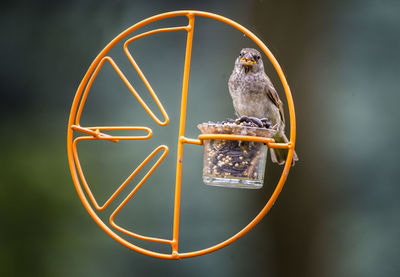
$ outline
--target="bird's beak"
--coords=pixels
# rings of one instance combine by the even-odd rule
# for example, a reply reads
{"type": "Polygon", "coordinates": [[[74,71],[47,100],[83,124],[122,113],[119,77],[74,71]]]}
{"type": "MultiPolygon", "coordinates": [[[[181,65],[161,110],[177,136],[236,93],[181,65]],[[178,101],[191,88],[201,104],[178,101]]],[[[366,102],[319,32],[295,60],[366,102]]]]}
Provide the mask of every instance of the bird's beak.
{"type": "Polygon", "coordinates": [[[241,59],[242,64],[247,65],[245,66],[250,66],[256,63],[256,62],[253,58],[249,58],[243,57],[241,59]]]}

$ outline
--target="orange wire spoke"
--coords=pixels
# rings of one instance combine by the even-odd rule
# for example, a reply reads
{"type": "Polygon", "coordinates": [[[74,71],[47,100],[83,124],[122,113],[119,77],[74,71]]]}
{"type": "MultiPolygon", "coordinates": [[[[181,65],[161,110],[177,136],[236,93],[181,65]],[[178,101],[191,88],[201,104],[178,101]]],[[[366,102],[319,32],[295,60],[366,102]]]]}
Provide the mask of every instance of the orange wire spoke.
{"type": "Polygon", "coordinates": [[[130,175],[119,187],[105,202],[101,207],[96,200],[87,182],[80,164],[79,157],[77,151],[77,142],[84,140],[95,140],[98,138],[84,136],[83,137],[79,137],[74,140],[73,145],[74,158],[77,166],[78,172],[83,184],[86,191],[93,204],[97,210],[102,210],[106,209],[109,205],[126,186],[135,176],[151,159],[153,157],[162,149],[166,150],[165,151],[157,162],[149,171],[141,181],[137,187],[136,191],[153,172],[156,168],[166,156],[168,152],[168,147],[164,145],[158,147],[147,157],[145,159],[130,175]]]}
{"type": "Polygon", "coordinates": [[[154,121],[156,121],[159,125],[166,126],[169,122],[169,118],[164,108],[155,93],[153,91],[152,95],[158,106],[162,112],[164,117],[164,121],[159,120],[158,118],[148,106],[145,102],[140,96],[115,62],[110,56],[104,56],[96,68],[92,76],[91,76],[83,94],[76,118],[76,125],[79,125],[82,112],[85,103],[89,92],[94,80],[98,74],[98,73],[107,60],[112,66],[124,83],[154,121]]]}
{"type": "Polygon", "coordinates": [[[256,225],[273,206],[283,187],[291,166],[295,144],[296,132],[296,127],[294,105],[289,86],[280,65],[265,44],[251,32],[239,24],[225,17],[211,13],[199,11],[176,11],[153,16],[134,25],[123,32],[114,39],[100,52],[87,71],[79,86],[72,105],[69,119],[67,140],[68,144],[68,156],[71,173],[77,191],[86,209],[99,226],[112,237],[125,246],[146,255],[166,259],[176,259],[192,257],[207,254],[226,246],[240,238],[256,225]],[[147,79],[128,50],[128,45],[135,40],[150,35],[163,32],[178,31],[187,30],[185,61],[183,77],[178,142],[176,168],[173,232],[172,240],[158,238],[140,235],[127,230],[117,225],[114,221],[115,217],[164,159],[168,152],[168,146],[161,145],[152,152],[131,174],[102,206],[98,205],[91,192],[83,174],[76,149],[77,142],[81,140],[106,140],[116,142],[123,139],[138,140],[148,139],[153,135],[150,128],[137,126],[129,127],[108,126],[92,127],[81,127],[79,123],[83,107],[92,83],[105,61],[109,61],[122,80],[150,116],[160,125],[164,126],[168,124],[169,118],[162,105],[147,79]],[[283,86],[288,105],[290,118],[290,138],[288,143],[277,143],[271,138],[224,134],[202,134],[195,139],[185,137],[185,128],[187,97],[193,36],[193,30],[195,16],[205,17],[220,21],[235,28],[240,31],[256,43],[267,56],[275,69],[283,86]],[[178,253],[180,204],[181,190],[181,181],[183,157],[183,144],[189,144],[202,145],[205,139],[213,139],[236,140],[262,142],[271,148],[283,148],[288,149],[287,159],[280,178],[272,194],[265,205],[259,213],[252,221],[236,234],[220,243],[204,249],[185,253],[178,253]],[[125,53],[152,96],[164,117],[164,122],[158,119],[135,90],[115,63],[110,57],[106,56],[107,52],[123,39],[136,30],[148,24],[159,20],[179,16],[184,16],[188,18],[188,26],[183,26],[157,29],[137,35],[125,41],[124,46],[125,53]],[[92,208],[83,191],[79,180],[79,176],[82,181],[83,186],[97,211],[105,209],[144,166],[163,148],[164,152],[142,179],[109,217],[109,222],[113,228],[127,235],[144,240],[170,244],[172,248],[172,254],[160,253],[144,249],[129,242],[118,235],[103,222],[92,208]],[[102,131],[131,130],[147,131],[147,135],[139,136],[112,136],[102,131]],[[91,136],[73,137],[73,131],[78,131],[91,136]]]}
{"type": "Polygon", "coordinates": [[[86,133],[93,136],[91,137],[84,136],[82,137],[77,137],[73,142],[73,155],[78,171],[79,176],[90,199],[97,210],[104,210],[109,204],[118,194],[125,186],[126,184],[122,184],[118,190],[101,206],[97,202],[87,182],[82,169],[79,159],[77,151],[77,143],[82,140],[108,140],[116,142],[120,140],[130,140],[147,139],[151,137],[152,135],[151,129],[146,127],[121,127],[117,126],[107,127],[92,127],[84,128],[79,126],[73,125],[72,129],[86,133]],[[144,130],[148,132],[148,135],[144,136],[111,136],[101,133],[100,134],[100,130],[144,130]]]}
{"type": "Polygon", "coordinates": [[[161,122],[153,115],[155,114],[150,114],[153,119],[159,124],[163,126],[168,124],[169,119],[167,114],[153,89],[147,79],[129,51],[128,46],[130,43],[140,38],[150,35],[163,32],[167,32],[184,30],[189,31],[191,26],[182,26],[179,27],[162,28],[146,32],[131,38],[127,40],[124,44],[124,51],[133,66],[137,72],[160,109],[165,118],[165,122],[161,122]]]}
{"type": "Polygon", "coordinates": [[[88,127],[83,127],[75,125],[70,126],[74,130],[93,136],[93,138],[103,140],[108,140],[113,142],[117,142],[120,140],[143,140],[148,139],[152,137],[152,131],[151,129],[147,127],[135,126],[110,126],[88,127]],[[114,136],[102,133],[103,130],[113,131],[118,130],[135,130],[147,131],[147,135],[143,136],[114,136]]]}
{"type": "Polygon", "coordinates": [[[154,165],[151,168],[142,179],[129,194],[121,203],[110,216],[109,221],[112,226],[118,230],[126,234],[139,239],[156,242],[172,244],[172,241],[170,240],[163,239],[145,236],[134,233],[123,228],[116,224],[114,220],[116,216],[119,212],[133,196],[150,176],[159,165],[164,159],[168,153],[168,147],[164,145],[161,145],[154,150],[132,173],[125,181],[121,186],[121,187],[116,193],[120,191],[127,183],[131,181],[134,176],[163,148],[164,152],[154,165]]]}

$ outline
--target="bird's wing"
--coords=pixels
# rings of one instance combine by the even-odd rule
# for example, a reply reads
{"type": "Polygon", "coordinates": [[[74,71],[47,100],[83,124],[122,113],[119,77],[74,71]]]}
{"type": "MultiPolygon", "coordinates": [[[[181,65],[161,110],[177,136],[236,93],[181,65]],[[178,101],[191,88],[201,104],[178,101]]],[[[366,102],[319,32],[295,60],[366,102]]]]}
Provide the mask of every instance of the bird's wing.
{"type": "Polygon", "coordinates": [[[282,118],[283,123],[285,123],[285,120],[283,106],[282,102],[279,97],[279,96],[271,82],[267,76],[267,81],[266,92],[268,96],[271,100],[279,109],[281,118],[282,118]]]}

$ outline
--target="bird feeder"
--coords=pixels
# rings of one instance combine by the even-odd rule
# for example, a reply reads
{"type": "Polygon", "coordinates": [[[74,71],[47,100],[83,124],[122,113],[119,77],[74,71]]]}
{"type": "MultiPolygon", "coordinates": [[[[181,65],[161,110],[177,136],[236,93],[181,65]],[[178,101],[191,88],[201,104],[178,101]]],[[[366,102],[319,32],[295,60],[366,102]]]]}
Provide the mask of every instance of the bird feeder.
{"type": "MultiPolygon", "coordinates": [[[[289,87],[281,68],[272,54],[262,41],[251,32],[239,24],[225,17],[211,13],[199,11],[175,11],[152,16],[132,26],[114,38],[98,55],[92,63],[82,80],[77,90],[70,112],[67,137],[68,159],[72,178],[79,196],[87,211],[99,226],[114,239],[129,248],[143,254],[164,259],[177,259],[193,257],[206,254],[222,248],[232,243],[245,234],[259,222],[271,208],[281,191],[289,172],[293,156],[296,131],[294,105],[289,87]],[[99,71],[106,62],[110,63],[119,76],[145,110],[155,122],[161,126],[168,126],[169,118],[167,113],[150,84],[128,49],[128,45],[138,39],[158,33],[182,31],[187,33],[185,59],[182,88],[176,163],[175,180],[174,216],[172,224],[173,230],[172,238],[164,238],[152,237],[136,233],[120,226],[114,221],[115,217],[164,160],[168,153],[168,145],[161,145],[155,148],[152,152],[113,193],[102,205],[97,202],[84,175],[78,156],[77,145],[80,141],[102,140],[112,142],[117,142],[121,140],[143,141],[151,138],[153,134],[149,127],[141,126],[81,126],[80,119],[85,102],[93,82],[99,71]],[[210,124],[201,124],[199,127],[202,133],[196,138],[189,138],[185,136],[186,107],[188,100],[188,87],[192,45],[196,17],[204,17],[219,21],[237,29],[254,41],[266,55],[276,70],[284,89],[289,109],[290,121],[290,138],[288,143],[274,143],[271,131],[265,130],[249,129],[244,133],[240,131],[228,133],[224,131],[224,127],[217,126],[210,124]],[[179,252],[179,233],[181,190],[182,184],[182,175],[183,153],[185,144],[204,146],[204,160],[203,181],[209,184],[256,188],[261,186],[267,148],[283,148],[288,149],[288,155],[279,180],[272,194],[259,214],[241,230],[231,237],[217,244],[207,248],[184,253],[179,252]],[[123,49],[128,59],[140,77],[162,113],[163,119],[158,118],[140,96],[113,59],[106,54],[119,42],[124,42],[123,49]],[[221,142],[232,142],[232,149],[239,147],[240,152],[232,166],[238,169],[233,173],[229,174],[219,171],[213,171],[214,164],[210,171],[208,156],[211,151],[215,151],[218,158],[221,142]],[[137,184],[110,214],[107,225],[99,216],[97,212],[110,209],[110,205],[128,184],[157,153],[161,153],[160,157],[137,184]],[[133,36],[131,34],[150,23],[171,17],[187,17],[188,25],[156,29],[133,36]],[[168,245],[172,248],[170,253],[160,253],[142,248],[129,241],[128,237],[168,245]],[[115,136],[107,132],[116,131],[140,131],[146,134],[133,136],[123,135],[115,136]],[[238,170],[246,161],[253,167],[246,171],[238,170]],[[260,164],[254,165],[257,160],[260,164]]],[[[225,161],[229,165],[229,157],[224,156],[225,161]]]]}

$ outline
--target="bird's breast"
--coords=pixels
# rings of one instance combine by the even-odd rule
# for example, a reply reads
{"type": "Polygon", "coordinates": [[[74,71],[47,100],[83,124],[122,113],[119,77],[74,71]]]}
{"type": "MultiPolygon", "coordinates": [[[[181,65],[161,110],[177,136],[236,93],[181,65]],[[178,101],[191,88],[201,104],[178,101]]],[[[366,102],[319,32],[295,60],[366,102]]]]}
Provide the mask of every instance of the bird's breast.
{"type": "Polygon", "coordinates": [[[247,93],[243,93],[239,94],[237,98],[234,101],[234,105],[237,112],[240,116],[244,115],[249,116],[260,118],[267,117],[268,112],[269,100],[267,96],[262,93],[258,92],[249,92],[247,93]]]}
{"type": "Polygon", "coordinates": [[[248,74],[240,75],[238,74],[235,78],[231,78],[229,86],[235,110],[239,116],[251,116],[259,118],[268,118],[273,124],[279,121],[280,117],[279,110],[272,102],[267,95],[266,83],[259,74],[248,74]]]}

